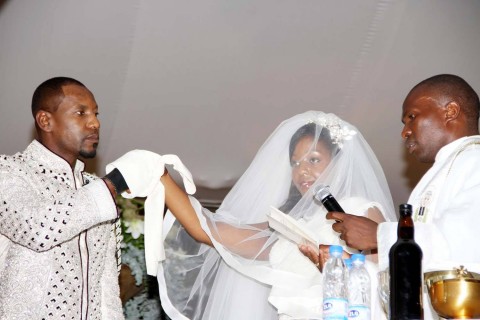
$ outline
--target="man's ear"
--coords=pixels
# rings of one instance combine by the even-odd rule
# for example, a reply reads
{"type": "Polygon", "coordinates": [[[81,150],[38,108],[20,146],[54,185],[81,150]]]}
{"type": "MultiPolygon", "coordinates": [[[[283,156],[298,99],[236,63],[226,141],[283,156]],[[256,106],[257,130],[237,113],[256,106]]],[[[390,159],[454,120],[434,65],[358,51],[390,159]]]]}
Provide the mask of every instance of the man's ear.
{"type": "Polygon", "coordinates": [[[49,132],[52,130],[52,126],[53,126],[52,120],[51,113],[48,112],[43,110],[39,110],[41,111],[37,112],[35,118],[37,125],[42,131],[49,132]]]}
{"type": "Polygon", "coordinates": [[[461,108],[456,101],[450,101],[446,106],[445,120],[448,122],[456,119],[459,117],[461,108]]]}

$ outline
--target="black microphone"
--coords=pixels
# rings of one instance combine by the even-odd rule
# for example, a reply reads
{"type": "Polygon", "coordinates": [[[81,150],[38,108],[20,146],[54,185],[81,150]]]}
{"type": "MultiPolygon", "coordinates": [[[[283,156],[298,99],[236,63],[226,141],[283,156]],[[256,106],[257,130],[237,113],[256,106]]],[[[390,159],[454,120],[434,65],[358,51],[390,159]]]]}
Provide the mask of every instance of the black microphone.
{"type": "Polygon", "coordinates": [[[326,185],[321,184],[317,186],[316,186],[314,190],[314,199],[320,201],[327,210],[327,211],[331,212],[333,211],[340,212],[344,213],[345,212],[330,192],[329,187],[330,186],[326,185]]]}

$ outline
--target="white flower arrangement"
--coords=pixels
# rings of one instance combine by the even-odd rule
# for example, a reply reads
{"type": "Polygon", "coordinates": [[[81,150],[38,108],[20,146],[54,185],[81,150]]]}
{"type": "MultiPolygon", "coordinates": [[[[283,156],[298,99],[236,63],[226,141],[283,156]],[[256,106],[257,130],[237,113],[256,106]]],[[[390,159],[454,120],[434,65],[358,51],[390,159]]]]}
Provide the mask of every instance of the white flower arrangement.
{"type": "Polygon", "coordinates": [[[143,285],[143,290],[137,295],[127,301],[124,307],[125,320],[160,320],[162,312],[159,297],[150,298],[148,294],[148,285],[146,268],[144,250],[144,200],[135,198],[133,199],[126,199],[120,196],[117,199],[117,203],[120,213],[120,221],[123,238],[121,248],[121,262],[130,268],[132,276],[135,278],[135,284],[139,286],[143,285]]]}

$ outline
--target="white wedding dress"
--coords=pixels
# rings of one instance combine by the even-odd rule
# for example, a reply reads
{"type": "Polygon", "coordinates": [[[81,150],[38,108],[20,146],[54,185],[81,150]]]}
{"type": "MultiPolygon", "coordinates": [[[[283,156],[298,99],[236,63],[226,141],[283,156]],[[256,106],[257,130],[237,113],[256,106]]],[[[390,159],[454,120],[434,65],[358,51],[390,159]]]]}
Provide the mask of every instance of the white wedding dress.
{"type": "Polygon", "coordinates": [[[384,174],[372,150],[355,127],[334,115],[316,111],[310,111],[295,116],[281,123],[260,148],[252,163],[226,197],[218,210],[214,213],[202,207],[196,199],[191,196],[191,201],[203,228],[214,244],[214,248],[196,242],[175,219],[171,212],[167,212],[164,223],[165,251],[166,259],[160,266],[158,276],[160,295],[163,308],[171,319],[208,319],[215,320],[276,319],[287,316],[291,319],[300,319],[306,315],[312,315],[312,319],[318,318],[321,301],[321,274],[313,264],[299,252],[297,246],[284,239],[268,227],[266,215],[272,205],[297,220],[301,219],[319,238],[323,244],[339,243],[338,235],[331,230],[331,222],[325,220],[325,211],[322,205],[313,200],[313,191],[318,184],[327,184],[335,197],[340,200],[347,212],[364,215],[369,207],[374,206],[381,210],[385,220],[392,221],[396,220],[391,197],[384,174]],[[292,182],[292,139],[303,127],[315,127],[311,149],[315,149],[317,142],[328,137],[332,155],[331,161],[302,196],[292,182]],[[238,233],[246,236],[237,241],[238,233]]]}
{"type": "MultiPolygon", "coordinates": [[[[281,319],[322,319],[322,296],[323,282],[322,275],[311,261],[300,252],[297,245],[284,237],[280,236],[278,240],[272,248],[270,254],[270,262],[273,268],[300,275],[305,278],[295,286],[291,284],[284,286],[277,284],[273,284],[269,299],[270,303],[276,307],[281,319]]],[[[358,253],[358,250],[348,247],[345,243],[331,227],[334,221],[325,219],[326,210],[319,206],[319,212],[308,221],[300,219],[306,228],[316,234],[318,243],[334,245],[341,245],[348,253],[358,253]]],[[[377,208],[382,211],[381,205],[359,197],[353,197],[339,200],[340,205],[346,212],[361,216],[366,216],[369,208],[377,208]]],[[[371,279],[372,305],[371,315],[373,319],[381,319],[385,316],[381,308],[380,301],[376,299],[377,280],[376,275],[378,271],[377,264],[367,260],[369,274],[371,279]]]]}

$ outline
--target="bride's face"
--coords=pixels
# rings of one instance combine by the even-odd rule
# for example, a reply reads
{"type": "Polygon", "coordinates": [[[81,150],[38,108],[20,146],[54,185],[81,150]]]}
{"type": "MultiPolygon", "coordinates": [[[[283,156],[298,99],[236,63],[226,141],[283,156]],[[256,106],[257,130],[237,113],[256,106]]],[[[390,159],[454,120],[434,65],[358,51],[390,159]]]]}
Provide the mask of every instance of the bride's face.
{"type": "Polygon", "coordinates": [[[295,147],[291,160],[292,172],[292,181],[301,194],[305,194],[329,164],[332,157],[329,149],[320,141],[313,146],[313,137],[306,136],[300,139],[295,147]]]}

